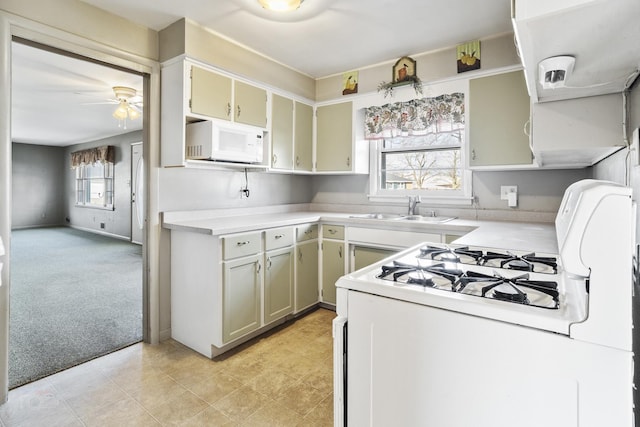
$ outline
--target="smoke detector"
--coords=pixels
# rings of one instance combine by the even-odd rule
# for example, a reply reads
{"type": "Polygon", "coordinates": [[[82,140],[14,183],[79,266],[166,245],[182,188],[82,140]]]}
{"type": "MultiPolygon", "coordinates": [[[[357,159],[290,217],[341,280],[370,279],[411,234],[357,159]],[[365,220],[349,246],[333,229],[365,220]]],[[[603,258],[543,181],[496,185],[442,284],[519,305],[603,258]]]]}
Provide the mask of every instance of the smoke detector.
{"type": "Polygon", "coordinates": [[[575,59],[573,56],[564,55],[547,58],[540,62],[538,71],[539,81],[543,89],[553,89],[563,87],[565,87],[566,80],[574,69],[575,59]]]}

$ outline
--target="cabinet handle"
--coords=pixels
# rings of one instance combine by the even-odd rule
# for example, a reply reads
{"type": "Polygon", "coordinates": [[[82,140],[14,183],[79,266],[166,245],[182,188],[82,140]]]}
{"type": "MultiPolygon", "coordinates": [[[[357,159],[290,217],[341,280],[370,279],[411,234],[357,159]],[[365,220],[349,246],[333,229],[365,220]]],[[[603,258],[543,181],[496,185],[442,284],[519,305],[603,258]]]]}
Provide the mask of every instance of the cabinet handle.
{"type": "Polygon", "coordinates": [[[472,160],[476,160],[476,153],[474,148],[471,153],[471,158],[472,160]]]}
{"type": "Polygon", "coordinates": [[[274,166],[276,165],[277,161],[277,155],[275,154],[273,154],[273,162],[272,162],[274,166]]]}
{"type": "Polygon", "coordinates": [[[274,238],[277,239],[283,238],[285,236],[282,234],[278,234],[280,235],[275,235],[274,238]]]}
{"type": "Polygon", "coordinates": [[[256,274],[260,274],[261,270],[261,266],[262,267],[260,262],[258,261],[256,261],[256,274]]]}
{"type": "Polygon", "coordinates": [[[342,246],[339,246],[338,249],[338,253],[340,258],[342,258],[342,246]]]}
{"type": "Polygon", "coordinates": [[[308,229],[303,233],[306,235],[310,235],[312,233],[312,229],[308,229]]]}
{"type": "Polygon", "coordinates": [[[243,241],[241,242],[237,242],[237,246],[242,246],[246,245],[250,243],[250,241],[243,241]]]}
{"type": "Polygon", "coordinates": [[[347,161],[346,163],[349,168],[351,166],[350,157],[347,157],[347,161]]]}
{"type": "Polygon", "coordinates": [[[300,165],[300,161],[299,156],[296,156],[296,160],[295,162],[296,166],[299,166],[300,165]]]}
{"type": "Polygon", "coordinates": [[[303,256],[301,249],[299,249],[298,252],[298,259],[301,263],[302,262],[303,256]]]}
{"type": "Polygon", "coordinates": [[[272,266],[271,258],[269,256],[267,259],[267,266],[266,268],[270,270],[272,266]]]}
{"type": "Polygon", "coordinates": [[[328,232],[331,234],[336,234],[337,232],[337,230],[335,229],[330,229],[332,228],[328,229],[328,232]]]}
{"type": "Polygon", "coordinates": [[[237,117],[239,118],[241,114],[241,109],[239,104],[237,107],[237,117]]]}
{"type": "Polygon", "coordinates": [[[229,117],[231,113],[231,104],[229,103],[227,103],[227,116],[229,117]]]}
{"type": "Polygon", "coordinates": [[[531,127],[531,121],[530,119],[526,121],[523,127],[523,131],[525,135],[529,137],[531,136],[531,131],[530,133],[531,127]]]}

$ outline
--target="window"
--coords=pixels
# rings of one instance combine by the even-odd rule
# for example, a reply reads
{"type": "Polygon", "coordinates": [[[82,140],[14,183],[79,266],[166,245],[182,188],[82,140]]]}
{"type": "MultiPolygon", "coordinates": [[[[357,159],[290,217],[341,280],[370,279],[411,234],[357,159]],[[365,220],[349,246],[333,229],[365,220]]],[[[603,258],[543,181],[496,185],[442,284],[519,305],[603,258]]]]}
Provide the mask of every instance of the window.
{"type": "Polygon", "coordinates": [[[464,167],[464,159],[466,135],[465,94],[461,92],[453,92],[439,96],[367,108],[365,115],[365,137],[372,140],[372,165],[370,174],[371,198],[387,198],[411,195],[421,195],[436,203],[440,199],[448,203],[470,203],[471,185],[470,173],[464,167]]]}
{"type": "Polygon", "coordinates": [[[113,209],[113,194],[114,185],[113,181],[114,171],[114,164],[110,162],[98,163],[76,166],[76,205],[113,209]]]}

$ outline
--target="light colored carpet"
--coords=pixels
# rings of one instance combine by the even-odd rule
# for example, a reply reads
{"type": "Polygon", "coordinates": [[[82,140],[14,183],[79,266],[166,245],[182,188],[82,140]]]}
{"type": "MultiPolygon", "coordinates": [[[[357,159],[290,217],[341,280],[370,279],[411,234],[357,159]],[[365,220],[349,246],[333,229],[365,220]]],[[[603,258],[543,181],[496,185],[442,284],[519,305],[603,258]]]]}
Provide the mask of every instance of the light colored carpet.
{"type": "Polygon", "coordinates": [[[141,246],[127,242],[66,227],[45,228],[17,230],[12,231],[9,362],[9,377],[10,389],[140,341],[142,337],[142,269],[141,246]]]}

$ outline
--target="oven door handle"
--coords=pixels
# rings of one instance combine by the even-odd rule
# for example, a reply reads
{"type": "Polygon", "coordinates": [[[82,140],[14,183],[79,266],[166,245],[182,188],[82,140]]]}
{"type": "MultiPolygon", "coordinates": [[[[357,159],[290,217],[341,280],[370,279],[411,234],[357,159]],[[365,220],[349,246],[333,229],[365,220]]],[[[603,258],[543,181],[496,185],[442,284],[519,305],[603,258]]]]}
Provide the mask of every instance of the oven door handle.
{"type": "Polygon", "coordinates": [[[334,427],[345,427],[347,424],[347,335],[347,318],[339,316],[333,319],[334,356],[334,427]]]}

